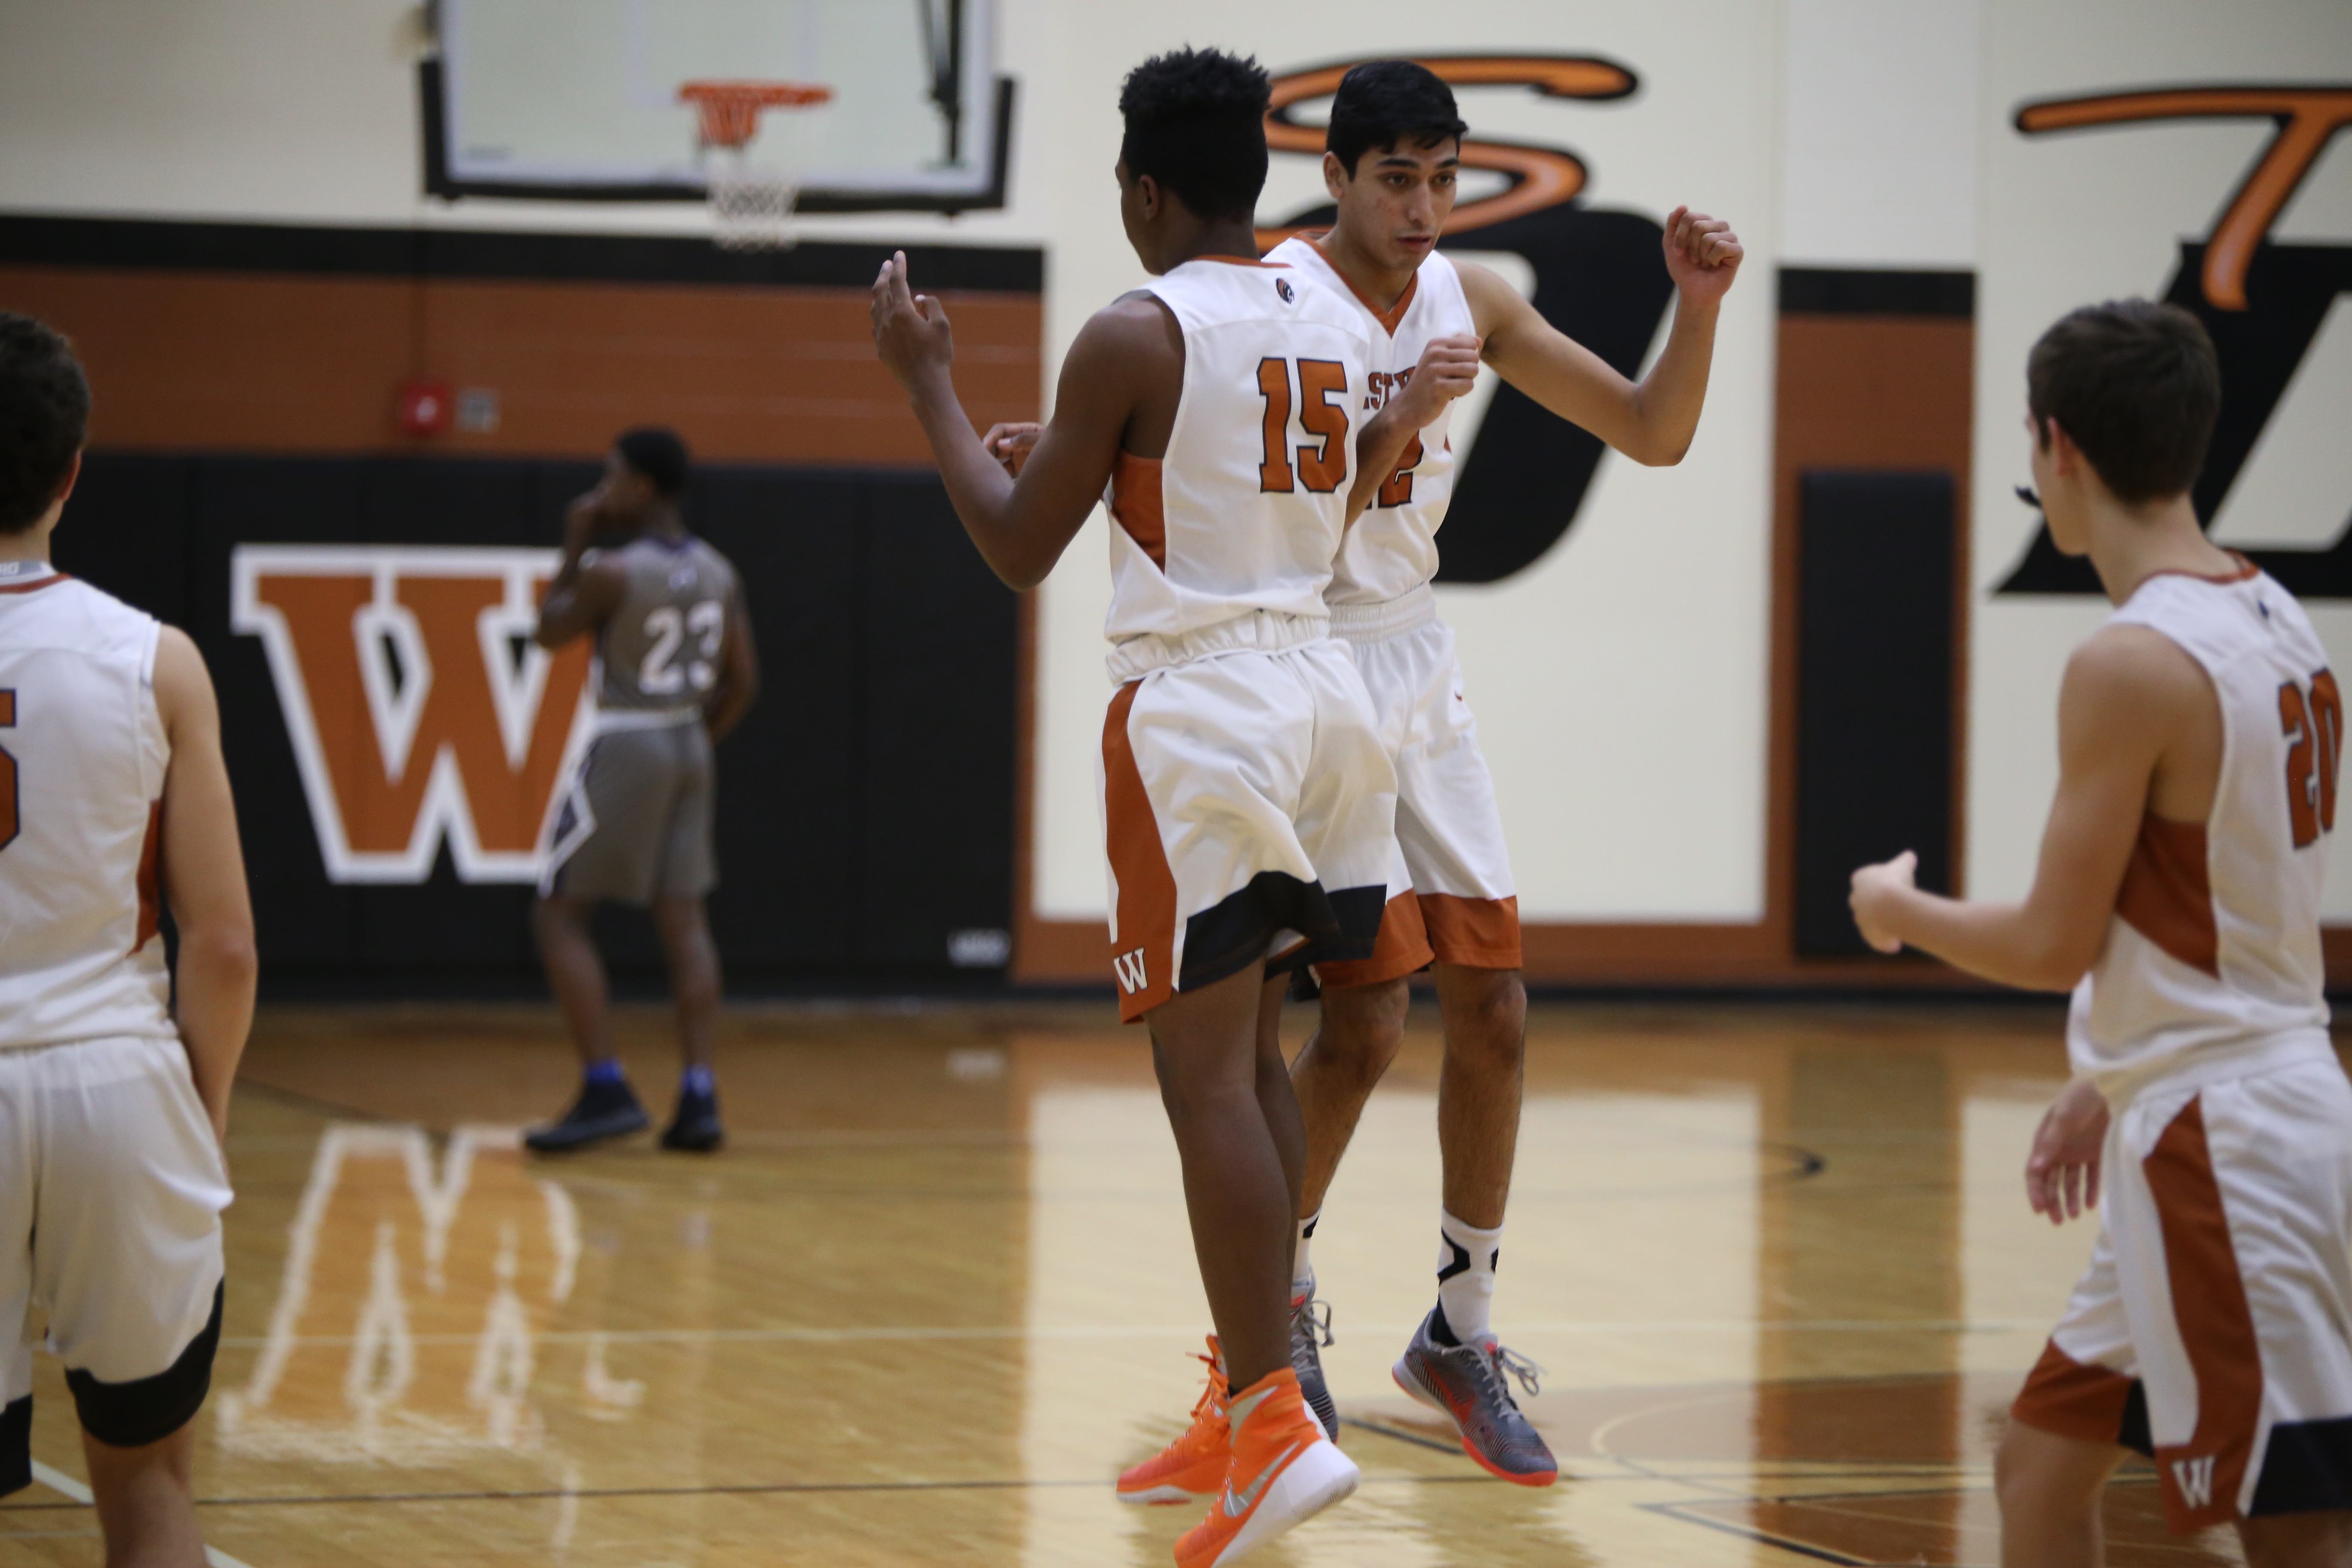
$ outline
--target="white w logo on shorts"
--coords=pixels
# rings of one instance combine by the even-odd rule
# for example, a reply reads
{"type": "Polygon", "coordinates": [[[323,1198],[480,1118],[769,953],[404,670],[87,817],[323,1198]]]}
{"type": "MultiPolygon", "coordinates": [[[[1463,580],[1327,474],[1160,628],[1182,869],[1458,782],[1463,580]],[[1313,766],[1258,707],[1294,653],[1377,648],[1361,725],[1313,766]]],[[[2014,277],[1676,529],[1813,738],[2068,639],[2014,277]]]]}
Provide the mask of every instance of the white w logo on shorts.
{"type": "Polygon", "coordinates": [[[1115,955],[1113,959],[1114,971],[1120,985],[1129,995],[1140,993],[1148,984],[1145,950],[1139,948],[1129,952],[1115,955]]]}
{"type": "Polygon", "coordinates": [[[2190,1509],[2204,1509],[2211,1503],[2215,1458],[2210,1456],[2175,1460],[2172,1464],[2174,1477],[2187,1504],[2190,1509]]]}

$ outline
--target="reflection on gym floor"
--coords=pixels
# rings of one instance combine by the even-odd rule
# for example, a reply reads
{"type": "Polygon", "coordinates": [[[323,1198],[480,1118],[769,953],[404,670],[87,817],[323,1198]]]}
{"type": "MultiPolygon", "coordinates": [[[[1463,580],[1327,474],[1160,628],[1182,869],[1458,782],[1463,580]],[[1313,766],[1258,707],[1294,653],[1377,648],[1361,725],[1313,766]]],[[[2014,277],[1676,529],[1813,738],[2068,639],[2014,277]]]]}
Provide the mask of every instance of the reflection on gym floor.
{"type": "MultiPolygon", "coordinates": [[[[236,1120],[227,1335],[199,1441],[198,1488],[214,1545],[250,1568],[348,1563],[1162,1563],[1191,1510],[1121,1509],[1108,1479],[1177,1429],[1197,1393],[1202,1306],[1169,1139],[1140,1035],[1070,1008],[746,1013],[731,1020],[720,1075],[734,1144],[712,1160],[659,1154],[645,1141],[557,1163],[522,1152],[513,1125],[562,1096],[568,1063],[552,1017],[524,1010],[274,1012],[262,1020],[236,1120]]],[[[1387,1374],[1430,1295],[1438,1170],[1433,1121],[1438,1042],[1426,1018],[1375,1100],[1324,1214],[1317,1260],[1339,1337],[1325,1355],[1364,1489],[1267,1557],[1280,1564],[1991,1564],[1998,1555],[1989,1447],[2091,1239],[2026,1213],[2017,1167],[2063,1064],[2047,1012],[1538,1009],[1496,1321],[1546,1373],[1528,1408],[1563,1461],[1560,1485],[1533,1492],[1491,1481],[1387,1374]]],[[[89,1512],[44,1484],[0,1504],[0,1565],[99,1563],[89,1512]]],[[[2129,1469],[2110,1493],[2111,1557],[2119,1564],[2235,1563],[2232,1542],[2165,1538],[2148,1471],[2129,1469]]],[[[69,1398],[43,1359],[34,1448],[65,1487],[80,1469],[69,1398]]],[[[657,1014],[630,1016],[625,1054],[650,1088],[667,1052],[657,1014]]]]}

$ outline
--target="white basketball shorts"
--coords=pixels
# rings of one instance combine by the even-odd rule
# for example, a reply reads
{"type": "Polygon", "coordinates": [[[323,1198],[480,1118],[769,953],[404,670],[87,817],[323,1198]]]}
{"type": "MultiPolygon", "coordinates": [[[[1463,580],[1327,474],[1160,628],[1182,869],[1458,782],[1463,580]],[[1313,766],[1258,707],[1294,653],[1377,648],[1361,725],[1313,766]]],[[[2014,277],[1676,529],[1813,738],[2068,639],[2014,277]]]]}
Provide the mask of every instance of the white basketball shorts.
{"type": "Polygon", "coordinates": [[[2114,1119],[2105,1145],[2102,1235],[2062,1321],[2012,1408],[2015,1419],[2056,1434],[2133,1448],[2155,1459],[2168,1527],[2180,1533],[2238,1519],[2352,1507],[2352,1088],[2324,1040],[2291,1064],[2185,1089],[2158,1085],[2136,1096],[2114,1119]]]}
{"type": "Polygon", "coordinates": [[[156,1037],[119,1037],[0,1052],[0,1493],[28,1484],[32,1361],[24,1329],[34,1310],[46,1310],[48,1347],[63,1361],[84,1428],[108,1445],[138,1447],[170,1436],[193,1417],[207,1391],[219,1328],[224,1264],[220,1215],[232,1199],[224,1161],[179,1040],[156,1037]]]}
{"type": "Polygon", "coordinates": [[[1124,1020],[1133,1022],[1177,992],[1198,989],[1261,962],[1291,933],[1309,940],[1311,955],[1356,960],[1370,954],[1380,927],[1391,851],[1395,774],[1377,736],[1363,684],[1346,647],[1326,637],[1278,650],[1242,649],[1196,656],[1153,668],[1118,688],[1107,715],[1098,779],[1110,878],[1112,963],[1124,1020]]]}
{"type": "Polygon", "coordinates": [[[1522,966],[1521,935],[1515,889],[1491,776],[1478,742],[1476,720],[1466,700],[1453,632],[1436,615],[1433,593],[1425,585],[1400,598],[1378,605],[1333,606],[1333,632],[1349,645],[1373,704],[1381,743],[1394,763],[1398,784],[1395,831],[1397,856],[1389,877],[1390,902],[1375,952],[1366,961],[1318,963],[1317,975],[1324,984],[1369,984],[1399,978],[1434,962],[1480,968],[1515,969],[1522,966]]]}

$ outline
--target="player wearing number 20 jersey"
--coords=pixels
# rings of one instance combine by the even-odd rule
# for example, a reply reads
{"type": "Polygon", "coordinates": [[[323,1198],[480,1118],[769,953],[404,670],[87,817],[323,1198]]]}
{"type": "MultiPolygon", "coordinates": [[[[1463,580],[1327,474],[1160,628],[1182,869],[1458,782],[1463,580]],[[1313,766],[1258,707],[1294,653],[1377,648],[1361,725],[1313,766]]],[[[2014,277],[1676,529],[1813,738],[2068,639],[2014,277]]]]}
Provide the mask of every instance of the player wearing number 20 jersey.
{"type": "Polygon", "coordinates": [[[2128,1448],[2152,1458],[2168,1527],[2179,1534],[2234,1523],[2253,1563],[2338,1562],[2352,1522],[2352,1087],[2330,1041],[2320,920],[2344,739],[2339,683],[2304,610],[2279,583],[2208,540],[2190,498],[2222,404],[2219,355],[2200,321],[2179,307],[2124,300],[2071,311],[2036,342],[2027,370],[2034,490],[2056,549],[2089,559],[2116,612],[2069,659],[2059,695],[2059,781],[2031,888],[2015,904],[1954,900],[1913,886],[1912,857],[1855,871],[1852,904],[1863,936],[1884,952],[1907,942],[1995,980],[2074,993],[2067,1045],[2074,1077],[2042,1117],[2025,1171],[2029,1200],[2055,1222],[2095,1205],[2101,1226],[2090,1263],[2014,1406],[1998,1460],[2005,1547],[2032,1542],[2033,1561],[2091,1568],[2106,1482],[2128,1448]]]}

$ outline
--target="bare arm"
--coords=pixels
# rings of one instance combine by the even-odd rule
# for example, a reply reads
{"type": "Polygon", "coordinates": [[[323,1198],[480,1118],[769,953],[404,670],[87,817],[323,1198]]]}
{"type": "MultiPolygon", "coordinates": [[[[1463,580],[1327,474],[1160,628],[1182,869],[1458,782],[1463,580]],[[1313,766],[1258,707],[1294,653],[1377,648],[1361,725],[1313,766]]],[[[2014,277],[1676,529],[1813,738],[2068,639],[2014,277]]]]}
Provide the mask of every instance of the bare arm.
{"type": "Polygon", "coordinates": [[[2030,990],[2071,989],[2097,960],[2158,772],[2171,753],[2193,769],[2201,754],[2207,809],[2219,763],[2220,708],[2209,680],[2189,655],[2152,629],[2126,626],[2103,630],[2075,651],[2067,668],[2060,696],[2061,775],[2030,894],[2021,905],[1954,900],[1911,887],[1911,856],[1855,872],[1853,904],[1864,935],[1885,952],[1907,943],[1986,978],[2030,990]]]}
{"type": "Polygon", "coordinates": [[[1181,336],[1164,307],[1149,295],[1129,296],[1094,316],[1077,334],[1064,362],[1053,418],[1026,447],[1017,478],[1008,470],[1007,454],[992,453],[973,430],[952,385],[952,342],[945,311],[935,299],[910,295],[903,253],[886,263],[874,289],[872,312],[877,350],[907,391],[939,462],[952,504],[982,558],[1007,585],[1021,591],[1041,583],[1101,498],[1122,447],[1152,458],[1164,448],[1166,431],[1157,431],[1157,440],[1129,426],[1156,399],[1171,423],[1182,376],[1181,336]]]}
{"type": "Polygon", "coordinates": [[[218,1134],[225,1139],[231,1089],[252,1022],[257,970],[254,928],[231,790],[221,749],[217,702],[206,668],[192,640],[176,628],[165,626],[159,640],[153,681],[155,700],[172,750],[163,797],[162,847],[164,889],[178,932],[177,1022],[197,1090],[218,1134]]]}
{"type": "Polygon", "coordinates": [[[1524,298],[1491,270],[1467,263],[1456,265],[1485,345],[1485,359],[1510,384],[1551,412],[1593,433],[1623,455],[1648,467],[1679,463],[1695,437],[1706,395],[1719,306],[1745,253],[1727,224],[1679,207],[1670,216],[1664,243],[1668,270],[1678,294],[1669,340],[1647,375],[1636,384],[1553,326],[1524,298]]]}
{"type": "Polygon", "coordinates": [[[720,655],[720,677],[705,709],[705,722],[713,742],[722,740],[738,726],[758,699],[760,681],[758,658],[743,595],[740,584],[728,607],[725,637],[720,655]]]}
{"type": "Polygon", "coordinates": [[[542,603],[533,639],[542,647],[554,648],[601,626],[618,606],[625,589],[625,574],[619,565],[605,559],[584,560],[593,539],[604,487],[601,486],[573,500],[567,513],[562,559],[542,603]]]}
{"type": "Polygon", "coordinates": [[[1350,525],[1370,505],[1380,488],[1394,469],[1416,433],[1431,423],[1445,405],[1468,392],[1476,379],[1480,342],[1475,336],[1458,335],[1433,339],[1398,392],[1359,431],[1356,448],[1357,462],[1345,519],[1350,525]]]}

